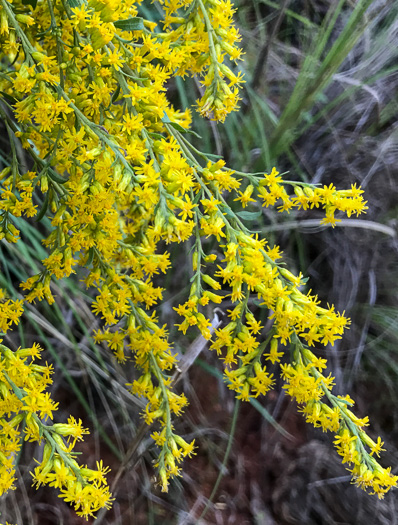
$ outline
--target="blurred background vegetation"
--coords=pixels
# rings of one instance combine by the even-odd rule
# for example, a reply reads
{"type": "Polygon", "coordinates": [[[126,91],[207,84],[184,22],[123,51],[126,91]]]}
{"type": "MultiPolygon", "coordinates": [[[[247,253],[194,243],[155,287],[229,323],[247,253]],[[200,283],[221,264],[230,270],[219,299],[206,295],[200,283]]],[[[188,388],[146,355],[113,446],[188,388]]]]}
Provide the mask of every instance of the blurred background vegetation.
{"type": "MultiPolygon", "coordinates": [[[[347,187],[356,182],[364,188],[369,210],[364,220],[344,220],[333,229],[319,226],[320,217],[316,210],[282,214],[270,209],[254,215],[253,228],[282,248],[289,269],[310,276],[308,285],[324,303],[332,303],[353,320],[342,342],[319,353],[329,361],[339,395],[349,393],[356,401],[357,414],[370,416],[372,436],[381,435],[388,451],[382,460],[398,472],[398,246],[397,242],[398,192],[398,3],[390,0],[236,0],[236,19],[241,32],[245,56],[239,67],[246,79],[240,111],[228,117],[224,126],[193,116],[193,127],[201,137],[193,139],[202,150],[222,155],[230,167],[242,171],[269,171],[274,165],[290,179],[347,187]]],[[[189,246],[180,246],[172,253],[173,267],[166,280],[166,299],[159,314],[170,327],[170,338],[182,357],[179,387],[187,394],[191,404],[178,429],[199,444],[198,455],[184,464],[184,475],[165,496],[152,484],[152,441],[138,416],[143,404],[124,386],[135,378],[132,364],[120,367],[106,349],[92,343],[91,334],[99,325],[90,308],[91,298],[80,282],[84,274],[78,274],[58,285],[56,304],[50,308],[43,304],[27,308],[26,323],[7,340],[12,347],[40,341],[57,372],[52,394],[61,405],[62,416],[80,416],[93,433],[79,448],[91,467],[100,456],[113,469],[109,479],[116,499],[112,511],[98,517],[97,525],[246,524],[266,525],[389,524],[396,523],[397,492],[392,492],[381,502],[350,485],[350,478],[333,449],[333,437],[306,425],[296,406],[281,391],[281,384],[264,399],[238,405],[222,379],[220,364],[201,339],[184,338],[173,327],[175,319],[172,307],[187,293],[179,284],[190,280],[189,246]]],[[[85,524],[49,488],[32,490],[30,472],[34,468],[32,444],[25,443],[19,458],[20,474],[17,490],[0,499],[1,521],[26,525],[85,524]]],[[[17,284],[39,270],[40,260],[46,256],[40,240],[50,224],[45,221],[22,226],[22,239],[16,246],[0,242],[1,284],[13,298],[21,295],[17,284]]],[[[170,97],[176,107],[194,105],[201,88],[193,79],[179,79],[169,86],[170,97]]],[[[2,133],[2,162],[7,165],[9,147],[2,133]]],[[[215,324],[222,323],[223,311],[208,312],[215,324]]],[[[157,14],[146,5],[143,15],[156,20],[157,14]]],[[[265,322],[267,311],[258,312],[265,322]]]]}

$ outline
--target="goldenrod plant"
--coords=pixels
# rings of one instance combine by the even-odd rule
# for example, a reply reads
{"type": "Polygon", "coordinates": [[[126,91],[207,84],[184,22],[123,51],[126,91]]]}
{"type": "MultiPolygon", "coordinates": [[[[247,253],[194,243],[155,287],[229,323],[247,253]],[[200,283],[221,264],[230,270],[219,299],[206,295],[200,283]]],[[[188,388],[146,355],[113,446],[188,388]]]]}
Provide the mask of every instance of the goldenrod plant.
{"type": "MultiPolygon", "coordinates": [[[[15,218],[23,217],[39,222],[46,217],[51,220],[51,233],[42,240],[47,252],[39,272],[20,283],[23,299],[11,300],[2,292],[0,314],[2,333],[21,320],[26,303],[56,302],[52,289],[56,281],[73,275],[78,267],[86,268],[84,286],[95,290],[92,310],[101,320],[101,328],[93,334],[95,342],[106,344],[120,363],[132,358],[140,375],[127,386],[146,401],[142,417],[154,429],[151,435],[158,448],[157,481],[165,492],[173,477],[181,475],[183,459],[195,453],[196,445],[178,434],[174,421],[188,404],[187,397],[174,391],[173,373],[178,361],[168,338],[168,327],[159,323],[156,309],[162,301],[161,275],[170,272],[170,245],[184,243],[190,246],[192,276],[187,297],[175,310],[181,318],[179,331],[198,330],[222,359],[227,385],[244,401],[268,393],[275,381],[269,366],[279,362],[287,393],[296,399],[307,421],[335,434],[335,446],[358,486],[382,497],[398,480],[374,458],[382,451],[382,440],[373,441],[364,430],[369,421],[352,413],[353,399],[332,394],[333,377],[322,374],[327,360],[315,356],[309,347],[332,344],[341,337],[350,320],[333,308],[321,306],[315,294],[305,290],[306,279],[287,270],[278,249],[248,227],[261,213],[259,204],[287,213],[292,209],[323,209],[323,223],[334,225],[341,215],[359,215],[368,209],[358,186],[339,190],[332,184],[322,187],[284,179],[274,167],[267,173],[245,173],[228,168],[223,159],[202,152],[190,142],[191,109],[176,110],[168,100],[167,83],[175,77],[196,76],[203,88],[196,108],[203,116],[219,122],[238,107],[242,76],[234,65],[242,56],[239,33],[233,23],[234,8],[229,0],[157,0],[158,22],[141,17],[141,0],[0,0],[0,115],[11,145],[10,163],[1,171],[0,232],[2,242],[17,243],[20,235],[15,218]],[[226,298],[234,307],[225,311],[228,321],[214,331],[208,315],[215,306],[222,308],[226,298]],[[265,334],[253,298],[268,311],[273,327],[265,334]],[[32,159],[29,169],[19,163],[18,151],[22,146],[32,159]]],[[[36,363],[42,352],[38,344],[14,351],[1,344],[0,492],[14,488],[16,455],[23,439],[44,444],[43,452],[32,474],[34,486],[49,485],[83,517],[93,516],[101,508],[109,508],[113,501],[106,480],[107,469],[99,459],[96,471],[78,462],[72,448],[88,431],[72,415],[65,423],[52,421],[58,406],[46,390],[51,383],[52,366],[36,363]]]]}

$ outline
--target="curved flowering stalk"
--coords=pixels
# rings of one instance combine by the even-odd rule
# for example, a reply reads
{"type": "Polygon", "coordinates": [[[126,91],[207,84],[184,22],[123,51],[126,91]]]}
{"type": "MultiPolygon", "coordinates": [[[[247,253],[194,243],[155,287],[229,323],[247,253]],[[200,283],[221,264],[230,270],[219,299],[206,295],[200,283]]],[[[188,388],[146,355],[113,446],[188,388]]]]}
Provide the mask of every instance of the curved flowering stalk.
{"type": "MultiPolygon", "coordinates": [[[[103,507],[109,508],[112,501],[105,477],[109,469],[102,466],[102,462],[97,463],[97,471],[78,464],[74,456],[73,449],[77,441],[83,439],[83,435],[89,432],[82,427],[81,420],[77,421],[71,416],[66,424],[61,423],[47,424],[46,420],[52,420],[54,412],[58,407],[46,390],[52,383],[52,365],[39,365],[35,361],[41,358],[41,349],[38,343],[29,348],[20,348],[14,352],[4,345],[0,338],[0,495],[14,488],[16,455],[22,445],[22,440],[40,443],[44,442],[43,458],[32,474],[34,481],[38,488],[42,483],[58,488],[63,499],[73,504],[77,514],[87,518],[103,507]],[[64,436],[69,440],[66,444],[64,436]]],[[[5,334],[12,324],[18,324],[23,310],[22,301],[7,299],[5,292],[0,289],[0,329],[5,334]]]]}
{"type": "MultiPolygon", "coordinates": [[[[180,473],[180,461],[194,452],[194,442],[188,443],[173,429],[173,416],[179,416],[187,404],[186,395],[173,392],[172,377],[176,359],[165,327],[159,324],[155,309],[164,294],[157,279],[170,268],[169,243],[192,242],[192,283],[187,301],[175,309],[184,318],[178,326],[184,333],[195,325],[224,360],[226,379],[240,400],[264,394],[273,387],[274,379],[267,367],[281,359],[280,343],[287,344],[298,336],[310,346],[317,342],[327,345],[340,338],[349,321],[331,308],[322,308],[316,297],[300,289],[306,280],[289,272],[280,260],[280,251],[249,231],[245,223],[248,211],[234,211],[233,199],[244,208],[262,200],[264,206],[278,205],[278,210],[320,208],[326,213],[323,222],[336,223],[336,213],[359,214],[367,209],[360,189],[339,190],[282,180],[275,168],[268,174],[245,174],[229,170],[221,159],[214,163],[187,141],[191,112],[174,110],[166,97],[167,83],[174,75],[198,74],[207,89],[198,104],[202,114],[221,120],[237,106],[240,77],[233,74],[223,60],[239,58],[237,30],[231,25],[232,9],[229,1],[159,2],[164,10],[163,28],[139,16],[139,1],[93,0],[82,2],[39,0],[34,9],[20,0],[0,0],[0,40],[4,60],[0,61],[0,115],[6,125],[11,144],[19,140],[32,158],[32,169],[22,174],[13,148],[11,165],[1,175],[0,234],[9,242],[16,242],[19,233],[13,223],[13,217],[50,217],[52,228],[44,243],[48,251],[41,272],[21,284],[27,302],[52,301],[51,281],[70,276],[78,265],[88,269],[84,284],[96,289],[93,310],[104,322],[93,338],[107,344],[121,363],[132,355],[138,373],[129,385],[133,393],[145,397],[144,421],[158,426],[151,435],[159,448],[156,464],[162,490],[167,491],[169,480],[180,473]],[[211,305],[219,305],[228,294],[233,304],[228,323],[212,336],[207,311],[211,305]],[[264,341],[260,339],[262,329],[249,300],[254,296],[272,312],[273,328],[264,341]]],[[[63,493],[86,516],[101,502],[106,506],[110,500],[100,477],[76,466],[59,443],[49,460],[51,476],[42,461],[36,476],[38,484],[50,481],[55,468],[64,472],[67,487],[72,476],[77,490],[63,493]],[[86,494],[85,482],[99,488],[105,496],[86,494]]],[[[54,440],[54,430],[43,427],[43,436],[54,440]]],[[[72,425],[57,432],[72,432],[72,425]]]]}
{"type": "Polygon", "coordinates": [[[294,351],[294,360],[292,364],[282,365],[282,375],[287,382],[284,387],[291,396],[302,406],[301,410],[304,414],[307,422],[311,423],[316,427],[321,427],[323,431],[337,432],[334,443],[343,463],[347,463],[354,483],[364,490],[372,490],[381,500],[391,487],[397,486],[398,476],[391,475],[391,468],[383,468],[373,456],[379,456],[382,449],[383,443],[379,436],[376,442],[367,435],[363,428],[369,424],[368,417],[359,418],[349,409],[355,402],[348,396],[336,396],[332,394],[333,379],[330,375],[326,378],[321,372],[327,365],[325,359],[318,358],[295,337],[293,341],[294,351]]]}
{"type": "Polygon", "coordinates": [[[241,39],[239,32],[233,23],[233,15],[235,11],[230,0],[195,0],[187,2],[183,0],[174,2],[160,2],[164,8],[165,14],[163,25],[167,32],[161,35],[155,35],[156,42],[162,37],[162,45],[170,46],[171,51],[178,51],[178,60],[174,55],[171,62],[176,68],[176,74],[184,75],[188,72],[194,73],[198,75],[205,89],[203,96],[197,101],[199,110],[202,115],[223,122],[228,114],[238,109],[239,95],[239,87],[244,81],[241,73],[235,74],[226,63],[227,59],[231,62],[235,62],[241,57],[242,51],[237,45],[241,39]]]}
{"type": "Polygon", "coordinates": [[[0,494],[14,488],[15,474],[14,459],[22,444],[21,439],[44,444],[42,460],[32,474],[34,482],[38,487],[45,484],[59,489],[61,498],[73,505],[78,514],[87,518],[103,507],[110,508],[112,499],[104,476],[110,469],[102,467],[102,462],[97,463],[97,471],[80,465],[75,460],[73,450],[75,443],[89,432],[82,427],[82,422],[70,417],[67,423],[46,424],[42,420],[52,419],[53,413],[58,408],[58,404],[52,401],[49,393],[45,391],[51,383],[52,366],[37,365],[34,361],[40,358],[41,349],[36,343],[30,348],[19,348],[15,353],[0,343],[0,494]],[[69,443],[64,442],[64,435],[68,438],[69,443]]]}
{"type": "MultiPolygon", "coordinates": [[[[238,398],[244,400],[264,394],[273,387],[275,377],[266,369],[269,364],[279,363],[284,352],[278,350],[279,344],[291,343],[295,349],[293,362],[282,366],[282,377],[288,382],[283,388],[303,406],[307,421],[326,430],[338,432],[335,443],[344,463],[350,463],[353,482],[363,489],[372,488],[380,499],[392,487],[397,486],[398,476],[391,475],[390,469],[384,469],[372,456],[381,452],[382,443],[379,437],[376,444],[361,428],[367,424],[367,418],[361,420],[347,408],[354,403],[348,396],[344,398],[334,396],[330,391],[333,385],[333,377],[323,377],[320,371],[326,367],[326,360],[317,358],[303,342],[313,346],[316,341],[326,345],[340,339],[349,320],[335,311],[333,306],[326,309],[320,306],[316,296],[301,293],[300,286],[306,282],[301,274],[297,277],[279,263],[280,255],[278,247],[268,247],[265,239],[259,239],[248,231],[240,218],[225,201],[220,190],[233,173],[224,169],[221,161],[216,165],[210,163],[203,170],[187,150],[196,171],[201,190],[200,208],[196,211],[203,234],[215,237],[219,244],[216,250],[219,254],[206,255],[202,247],[202,238],[199,234],[194,247],[193,262],[194,277],[188,301],[175,310],[185,318],[178,328],[184,332],[195,324],[205,338],[210,338],[209,322],[200,311],[200,306],[210,303],[220,304],[226,295],[217,295],[206,288],[226,291],[226,283],[230,289],[228,295],[236,306],[228,312],[231,321],[216,331],[210,347],[223,357],[225,368],[225,379],[238,398]],[[273,325],[265,340],[261,341],[258,336],[263,328],[247,305],[252,291],[272,313],[273,325]],[[324,395],[330,404],[319,402],[324,395]],[[220,262],[215,272],[212,266],[216,261],[220,262]]],[[[337,210],[349,215],[362,213],[367,207],[361,196],[362,191],[354,186],[349,190],[337,191],[334,186],[319,188],[310,185],[283,181],[274,168],[271,173],[260,177],[244,174],[249,183],[244,191],[235,190],[238,194],[236,200],[247,206],[256,190],[267,206],[281,199],[280,211],[294,208],[320,207],[324,209],[327,222],[333,225],[337,220],[334,215],[337,210]],[[294,193],[289,195],[284,185],[294,186],[294,193]]]]}

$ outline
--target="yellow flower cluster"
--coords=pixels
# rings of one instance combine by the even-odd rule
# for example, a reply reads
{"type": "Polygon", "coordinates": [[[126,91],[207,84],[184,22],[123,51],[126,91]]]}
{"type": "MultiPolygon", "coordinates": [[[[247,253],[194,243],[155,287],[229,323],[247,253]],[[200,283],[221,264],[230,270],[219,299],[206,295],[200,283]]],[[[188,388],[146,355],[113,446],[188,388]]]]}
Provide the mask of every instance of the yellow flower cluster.
{"type": "MultiPolygon", "coordinates": [[[[268,392],[275,382],[268,365],[280,362],[279,344],[296,344],[299,337],[309,345],[331,343],[340,338],[349,321],[332,308],[322,308],[316,296],[301,291],[306,280],[289,272],[281,262],[279,248],[252,234],[245,224],[245,212],[234,211],[229,194],[244,207],[260,198],[267,206],[281,203],[279,210],[321,207],[326,212],[324,222],[334,223],[337,210],[349,215],[362,213],[367,208],[360,189],[337,190],[332,186],[322,188],[283,180],[275,170],[262,176],[233,172],[221,159],[214,163],[187,141],[191,112],[175,110],[167,99],[167,83],[173,76],[198,75],[205,89],[198,105],[201,114],[221,121],[237,107],[240,76],[233,73],[231,63],[240,57],[239,35],[232,23],[233,8],[229,0],[157,1],[162,17],[158,25],[140,16],[141,0],[36,1],[35,7],[21,0],[0,0],[0,98],[0,116],[5,122],[11,145],[19,140],[32,159],[32,170],[21,174],[13,147],[11,165],[1,173],[0,234],[9,243],[18,239],[13,217],[50,217],[52,228],[44,243],[48,251],[41,272],[20,283],[28,302],[45,300],[53,304],[52,281],[70,276],[78,265],[87,268],[84,284],[96,290],[92,309],[103,321],[94,341],[107,344],[121,363],[133,356],[138,375],[129,384],[133,393],[146,399],[143,420],[159,427],[151,434],[160,451],[156,463],[161,489],[167,491],[169,480],[180,473],[179,463],[195,449],[175,432],[171,417],[180,415],[187,404],[186,395],[173,392],[173,368],[176,363],[166,327],[159,324],[155,309],[163,298],[159,277],[171,267],[168,244],[190,242],[192,250],[192,282],[187,300],[175,309],[184,318],[178,326],[183,333],[195,325],[224,360],[226,381],[243,401],[268,392]],[[231,320],[213,334],[208,311],[228,297],[234,308],[227,312],[231,320]],[[249,299],[254,296],[270,311],[273,327],[265,340],[249,299]],[[285,188],[289,185],[295,189],[290,196],[285,188]]],[[[63,435],[79,439],[84,431],[72,418],[67,425],[43,427],[39,417],[50,416],[55,407],[48,396],[10,375],[6,392],[26,420],[29,438],[46,439],[53,447],[45,449],[45,456],[34,472],[35,482],[56,486],[81,515],[87,516],[111,502],[101,464],[95,472],[77,465],[63,435]]],[[[282,372],[288,383],[288,392],[307,406],[317,405],[325,388],[307,368],[296,360],[282,372]]],[[[17,320],[23,304],[4,300],[0,306],[4,329],[17,320]]],[[[327,413],[326,407],[319,424],[339,432],[345,430],[342,417],[327,413]]],[[[322,378],[327,391],[333,380],[322,378]]],[[[30,365],[20,364],[29,378],[30,365]]],[[[363,455],[356,458],[363,466],[363,455]]]]}
{"type": "MultiPolygon", "coordinates": [[[[235,74],[225,63],[227,58],[234,62],[240,58],[242,52],[236,44],[240,41],[240,35],[233,23],[233,15],[235,11],[230,0],[198,0],[194,2],[189,0],[165,1],[161,0],[161,4],[165,10],[165,15],[163,25],[166,32],[162,45],[171,53],[167,58],[168,68],[175,71],[180,75],[192,72],[201,76],[201,82],[205,88],[204,94],[198,101],[198,107],[202,115],[223,122],[228,113],[237,109],[239,98],[239,86],[243,81],[241,73],[235,74]],[[172,26],[173,30],[167,31],[172,26]],[[173,56],[171,50],[175,52],[173,56]]],[[[153,45],[149,49],[156,55],[153,48],[159,53],[160,45],[155,45],[152,39],[144,39],[144,46],[148,41],[153,45]]]]}
{"type": "MultiPolygon", "coordinates": [[[[263,201],[263,206],[273,206],[277,203],[282,202],[278,207],[279,212],[285,211],[289,212],[294,207],[305,210],[309,208],[323,208],[325,212],[325,217],[320,224],[330,224],[333,226],[341,220],[335,217],[335,211],[343,211],[349,217],[353,214],[359,215],[368,209],[361,195],[364,191],[352,184],[350,190],[336,190],[335,186],[331,184],[322,188],[314,187],[308,184],[300,184],[296,182],[289,183],[294,186],[294,195],[290,197],[285,188],[286,183],[274,168],[271,173],[259,181],[259,190],[258,195],[263,201]]],[[[253,186],[249,186],[239,199],[245,207],[253,191],[253,186]]]]}
{"type": "Polygon", "coordinates": [[[331,394],[333,379],[330,375],[326,378],[322,373],[322,369],[326,368],[326,360],[317,357],[296,338],[293,364],[282,365],[283,377],[287,382],[284,388],[299,404],[303,405],[302,409],[307,421],[317,427],[321,427],[323,431],[337,432],[335,439],[336,450],[342,457],[343,464],[347,463],[354,483],[364,490],[372,490],[381,500],[391,488],[397,486],[398,476],[391,475],[391,468],[383,468],[372,455],[379,455],[382,450],[383,443],[379,436],[376,442],[368,436],[363,427],[368,425],[368,418],[359,419],[349,408],[355,402],[348,396],[342,397],[331,394]],[[326,403],[321,399],[326,398],[326,403]]]}
{"type": "Polygon", "coordinates": [[[5,238],[7,242],[16,243],[19,237],[19,232],[11,220],[12,217],[19,217],[24,214],[27,217],[33,217],[37,212],[37,206],[32,203],[32,196],[34,188],[32,183],[36,174],[32,172],[28,172],[21,176],[17,176],[15,172],[11,174],[11,167],[7,167],[0,172],[0,178],[3,190],[0,199],[0,239],[5,238]]]}
{"type": "Polygon", "coordinates": [[[37,487],[44,484],[58,488],[63,499],[73,504],[77,514],[87,518],[102,507],[110,507],[111,497],[104,475],[109,471],[97,463],[97,471],[79,465],[74,457],[73,449],[77,440],[81,440],[83,435],[89,432],[82,427],[82,422],[70,417],[67,424],[58,423],[49,425],[42,422],[52,418],[58,404],[53,401],[46,390],[51,383],[52,366],[35,364],[35,360],[40,359],[41,348],[36,344],[29,348],[20,348],[14,352],[0,343],[0,495],[14,487],[16,453],[20,450],[22,433],[27,441],[45,442],[42,459],[32,475],[37,487]],[[69,444],[64,441],[64,436],[68,437],[69,444]]]}
{"type": "Polygon", "coordinates": [[[10,328],[12,324],[17,325],[23,312],[23,300],[12,300],[7,298],[6,292],[2,289],[0,289],[0,331],[5,334],[10,328]]]}

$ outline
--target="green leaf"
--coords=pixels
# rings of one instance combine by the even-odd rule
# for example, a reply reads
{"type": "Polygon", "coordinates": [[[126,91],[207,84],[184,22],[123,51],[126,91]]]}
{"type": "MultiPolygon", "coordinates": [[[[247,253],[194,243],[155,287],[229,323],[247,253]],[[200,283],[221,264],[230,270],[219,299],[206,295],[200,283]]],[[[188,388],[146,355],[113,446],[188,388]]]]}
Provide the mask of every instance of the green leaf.
{"type": "Polygon", "coordinates": [[[172,122],[166,113],[165,111],[162,119],[161,119],[163,123],[168,124],[178,131],[183,134],[188,133],[195,136],[200,139],[202,137],[195,132],[184,128],[179,124],[172,122]]]}
{"type": "Polygon", "coordinates": [[[36,40],[37,39],[41,39],[46,35],[50,33],[50,29],[50,28],[43,31],[35,33],[36,40]]]}
{"type": "Polygon", "coordinates": [[[224,205],[222,209],[223,212],[227,214],[226,215],[232,218],[235,218],[235,214],[231,209],[229,206],[224,205]]]}
{"type": "Polygon", "coordinates": [[[22,0],[22,4],[25,5],[31,5],[33,9],[35,9],[37,5],[37,0],[22,0]]]}
{"type": "Polygon", "coordinates": [[[62,177],[53,170],[51,169],[48,170],[48,175],[53,181],[59,183],[59,184],[63,184],[68,181],[62,177]]]}
{"type": "Polygon", "coordinates": [[[216,160],[221,159],[223,158],[222,155],[215,154],[209,153],[205,153],[205,155],[211,159],[211,158],[218,159],[216,160]]]}
{"type": "Polygon", "coordinates": [[[2,91],[0,91],[0,94],[7,100],[11,103],[13,104],[17,102],[17,99],[6,93],[2,91]]]}
{"type": "Polygon", "coordinates": [[[80,0],[67,0],[67,2],[70,8],[77,8],[81,6],[81,4],[80,0]]]}
{"type": "Polygon", "coordinates": [[[88,251],[88,256],[87,260],[85,264],[86,267],[88,267],[92,264],[94,256],[94,249],[92,246],[88,251]]]}
{"type": "Polygon", "coordinates": [[[38,222],[43,218],[48,208],[49,202],[49,191],[47,191],[45,198],[45,199],[40,210],[38,214],[35,218],[35,221],[38,222]]]}
{"type": "Polygon", "coordinates": [[[262,406],[260,402],[256,399],[250,397],[249,401],[252,406],[258,411],[265,420],[273,426],[275,430],[276,430],[282,435],[291,440],[296,439],[280,425],[273,417],[266,408],[262,406]]]}
{"type": "Polygon", "coordinates": [[[119,95],[121,90],[120,85],[118,85],[115,91],[112,96],[112,98],[111,100],[112,104],[115,103],[119,95]]]}
{"type": "Polygon", "coordinates": [[[156,140],[160,140],[165,138],[162,134],[153,132],[150,132],[149,135],[152,139],[156,140]]]}
{"type": "Polygon", "coordinates": [[[201,194],[199,192],[195,197],[192,202],[194,203],[192,204],[198,204],[201,198],[201,194]]]}
{"type": "Polygon", "coordinates": [[[201,139],[202,137],[198,134],[192,130],[191,130],[184,128],[179,124],[173,122],[169,122],[170,127],[171,126],[178,131],[183,134],[187,134],[186,133],[193,135],[198,138],[201,139]]]}
{"type": "Polygon", "coordinates": [[[254,221],[259,219],[262,215],[262,211],[255,212],[241,211],[239,212],[237,212],[236,215],[246,221],[254,221]]]}
{"type": "Polygon", "coordinates": [[[130,17],[130,18],[123,20],[119,20],[115,22],[114,21],[115,28],[116,27],[124,31],[141,31],[145,30],[145,27],[143,22],[143,18],[139,17],[130,17]]]}

